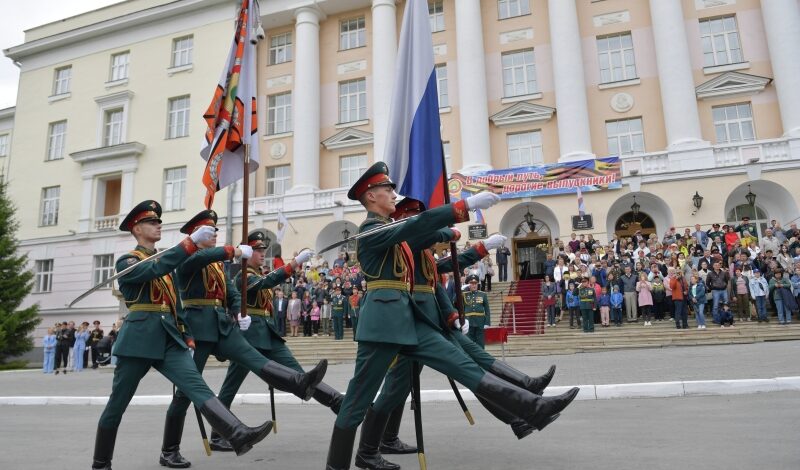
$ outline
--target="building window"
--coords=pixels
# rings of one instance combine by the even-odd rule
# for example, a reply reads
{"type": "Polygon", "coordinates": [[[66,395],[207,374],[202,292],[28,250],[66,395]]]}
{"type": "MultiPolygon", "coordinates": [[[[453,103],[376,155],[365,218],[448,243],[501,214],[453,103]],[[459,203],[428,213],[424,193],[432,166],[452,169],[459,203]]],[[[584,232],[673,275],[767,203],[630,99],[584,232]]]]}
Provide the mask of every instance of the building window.
{"type": "Polygon", "coordinates": [[[367,156],[365,155],[355,155],[351,156],[344,156],[340,158],[340,187],[351,187],[366,170],[368,165],[367,156]]]}
{"type": "Polygon", "coordinates": [[[71,66],[65,66],[67,67],[62,67],[55,70],[55,74],[53,88],[53,95],[58,95],[65,94],[70,92],[71,70],[71,66]]]}
{"type": "Polygon", "coordinates": [[[36,260],[34,269],[35,273],[34,286],[34,293],[39,293],[50,292],[52,288],[53,268],[54,260],[52,259],[48,259],[44,260],[36,260]]]}
{"type": "MultiPolygon", "coordinates": [[[[114,274],[113,254],[106,254],[102,255],[95,255],[94,257],[93,280],[95,285],[104,282],[114,274]]],[[[110,283],[103,288],[110,288],[110,283]]]]}
{"type": "Polygon", "coordinates": [[[123,116],[124,110],[121,108],[104,111],[104,134],[103,138],[104,146],[111,146],[121,144],[123,140],[122,130],[123,126],[123,116]]]}
{"type": "Polygon", "coordinates": [[[291,61],[292,59],[292,35],[291,31],[283,34],[272,36],[270,37],[269,60],[269,64],[273,65],[291,61]]]}
{"type": "Polygon", "coordinates": [[[529,0],[498,0],[499,20],[530,14],[530,4],[529,0]]]}
{"type": "Polygon", "coordinates": [[[632,79],[637,78],[632,38],[630,33],[623,33],[610,36],[600,37],[597,38],[598,59],[601,77],[601,83],[607,83],[632,79]]]}
{"type": "Polygon", "coordinates": [[[516,133],[507,135],[509,167],[520,167],[543,163],[543,156],[541,135],[541,131],[528,131],[530,132],[516,133]]]}
{"type": "Polygon", "coordinates": [[[340,123],[344,123],[358,121],[366,119],[366,79],[363,78],[339,83],[339,101],[340,123]]]}
{"type": "Polygon", "coordinates": [[[119,80],[127,79],[129,75],[129,59],[130,53],[128,51],[111,55],[111,60],[110,81],[113,82],[119,80]]]}
{"type": "Polygon", "coordinates": [[[449,107],[448,85],[447,68],[447,64],[439,64],[435,66],[437,87],[439,108],[449,107]]]}
{"type": "Polygon", "coordinates": [[[267,185],[266,194],[269,196],[275,196],[284,195],[291,185],[291,170],[289,165],[283,165],[281,166],[267,167],[267,177],[266,181],[267,185]]]}
{"type": "Polygon", "coordinates": [[[292,131],[292,95],[290,91],[286,93],[269,96],[268,101],[268,119],[267,134],[272,135],[286,133],[292,131]]]}
{"type": "Polygon", "coordinates": [[[190,96],[183,96],[169,99],[168,108],[168,133],[167,137],[170,139],[189,136],[190,96]]]}
{"type": "Polygon", "coordinates": [[[169,211],[181,210],[185,208],[186,184],[186,167],[181,167],[165,169],[164,176],[164,210],[169,211]]]}
{"type": "Polygon", "coordinates": [[[713,107],[712,111],[715,129],[717,143],[731,143],[743,141],[750,141],[755,139],[754,128],[750,103],[741,103],[737,104],[713,107]]]}
{"type": "Polygon", "coordinates": [[[518,96],[536,93],[538,90],[536,78],[535,59],[533,48],[528,50],[509,52],[502,55],[503,78],[504,84],[504,96],[509,97],[518,96]]]}
{"type": "Polygon", "coordinates": [[[445,28],[443,6],[443,0],[436,0],[428,2],[429,10],[430,28],[432,33],[443,31],[445,28]]]}
{"type": "Polygon", "coordinates": [[[3,134],[1,135],[0,136],[0,157],[3,157],[8,156],[9,150],[8,152],[9,140],[9,134],[3,134]]]}
{"type": "Polygon", "coordinates": [[[641,153],[645,152],[642,123],[642,118],[633,118],[631,119],[615,120],[606,122],[608,149],[609,155],[631,155],[637,153],[641,153]]]}
{"type": "Polygon", "coordinates": [[[173,39],[172,46],[172,67],[178,67],[192,64],[193,42],[193,35],[173,39]]]}
{"type": "Polygon", "coordinates": [[[449,141],[445,141],[443,144],[443,148],[445,164],[447,174],[450,175],[452,171],[451,168],[451,145],[449,141]]]}
{"type": "Polygon", "coordinates": [[[737,63],[743,62],[743,57],[735,17],[733,16],[726,17],[700,20],[700,28],[703,50],[705,67],[737,63]]]}
{"type": "Polygon", "coordinates": [[[66,133],[67,129],[67,120],[51,123],[49,124],[48,141],[48,147],[46,160],[50,161],[64,158],[66,133]]]}
{"type": "Polygon", "coordinates": [[[345,50],[365,46],[365,18],[363,17],[342,21],[340,27],[340,50],[345,50]]]}
{"type": "Polygon", "coordinates": [[[50,226],[57,225],[59,212],[60,186],[55,186],[51,187],[46,187],[42,189],[41,215],[40,220],[40,226],[50,226]]]}

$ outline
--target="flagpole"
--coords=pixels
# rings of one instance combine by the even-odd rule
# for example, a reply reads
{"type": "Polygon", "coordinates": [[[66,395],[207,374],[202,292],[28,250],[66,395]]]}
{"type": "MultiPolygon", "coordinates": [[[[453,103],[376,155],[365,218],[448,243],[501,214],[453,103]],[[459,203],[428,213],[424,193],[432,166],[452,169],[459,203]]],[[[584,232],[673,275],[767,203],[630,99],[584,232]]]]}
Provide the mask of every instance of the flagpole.
{"type": "MultiPolygon", "coordinates": [[[[250,143],[244,143],[243,187],[242,224],[242,244],[248,244],[248,227],[249,205],[249,174],[250,152],[250,143]]],[[[242,282],[241,287],[241,293],[242,297],[245,301],[241,302],[240,312],[242,317],[247,317],[247,288],[248,284],[247,275],[247,263],[245,258],[242,258],[241,265],[241,278],[242,282]]]]}

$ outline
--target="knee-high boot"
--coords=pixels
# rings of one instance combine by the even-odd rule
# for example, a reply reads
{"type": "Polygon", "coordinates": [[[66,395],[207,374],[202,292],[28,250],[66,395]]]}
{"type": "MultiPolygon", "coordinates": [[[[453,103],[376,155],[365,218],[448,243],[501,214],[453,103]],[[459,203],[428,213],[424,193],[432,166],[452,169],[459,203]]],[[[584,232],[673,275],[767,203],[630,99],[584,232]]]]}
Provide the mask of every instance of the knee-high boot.
{"type": "Polygon", "coordinates": [[[168,414],[165,419],[164,432],[161,453],[159,460],[160,465],[170,468],[189,468],[192,464],[184,458],[180,453],[180,446],[185,420],[185,415],[171,416],[168,414]]]}
{"type": "Polygon", "coordinates": [[[262,440],[268,435],[271,430],[273,425],[272,421],[267,421],[262,425],[253,428],[245,425],[225,407],[223,403],[217,398],[213,397],[202,404],[199,409],[202,414],[208,421],[212,428],[230,443],[237,455],[242,455],[249,451],[254,445],[262,440]]]}
{"type": "Polygon", "coordinates": [[[417,452],[417,448],[409,445],[403,442],[399,439],[399,430],[404,410],[404,403],[393,410],[389,417],[380,445],[380,452],[383,454],[408,454],[417,452]]]}
{"type": "Polygon", "coordinates": [[[577,395],[580,390],[576,387],[563,394],[553,397],[543,397],[535,395],[529,391],[498,378],[490,373],[485,373],[478,385],[474,395],[488,400],[517,417],[521,418],[536,429],[541,430],[556,419],[561,411],[567,407],[577,395]]]}
{"type": "Polygon", "coordinates": [[[326,470],[349,470],[356,429],[358,428],[349,429],[345,429],[334,426],[327,459],[326,470]]]}
{"type": "Polygon", "coordinates": [[[91,468],[95,470],[112,470],[111,463],[113,456],[115,443],[117,432],[117,428],[103,428],[98,426],[96,436],[95,446],[92,466],[91,468]]]}
{"type": "Polygon", "coordinates": [[[311,371],[304,373],[295,371],[274,361],[270,361],[262,367],[258,374],[260,378],[277,389],[291,393],[306,401],[312,397],[315,387],[320,383],[326,372],[327,368],[327,360],[323,359],[311,371]]]}
{"type": "Polygon", "coordinates": [[[331,409],[337,416],[344,398],[342,394],[330,386],[323,382],[320,382],[316,387],[312,397],[321,404],[331,409]]]}
{"type": "Polygon", "coordinates": [[[358,468],[372,470],[399,470],[400,466],[391,462],[387,461],[382,457],[379,448],[382,435],[383,436],[390,414],[384,414],[376,412],[371,406],[367,411],[361,430],[359,446],[356,455],[355,463],[358,468]]]}
{"type": "Polygon", "coordinates": [[[478,398],[481,404],[495,417],[502,422],[509,425],[517,438],[522,439],[531,434],[535,429],[529,424],[523,420],[515,416],[498,406],[483,398],[478,398]]]}
{"type": "Polygon", "coordinates": [[[489,369],[489,372],[509,382],[525,389],[537,395],[542,395],[545,389],[549,384],[553,377],[556,369],[556,365],[551,365],[550,369],[543,375],[538,377],[531,377],[505,363],[504,361],[496,360],[489,369]]]}

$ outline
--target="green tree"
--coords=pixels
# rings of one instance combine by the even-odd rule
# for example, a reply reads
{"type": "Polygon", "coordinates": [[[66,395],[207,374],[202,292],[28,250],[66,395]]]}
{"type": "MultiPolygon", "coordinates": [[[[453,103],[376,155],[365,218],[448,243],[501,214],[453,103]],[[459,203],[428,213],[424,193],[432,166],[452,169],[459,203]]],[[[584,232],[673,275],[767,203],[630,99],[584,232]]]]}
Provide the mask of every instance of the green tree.
{"type": "Polygon", "coordinates": [[[7,183],[0,178],[0,364],[1,364],[32,349],[33,341],[31,334],[41,320],[38,314],[38,304],[24,309],[19,309],[23,300],[30,292],[33,286],[33,273],[26,268],[27,256],[18,254],[18,242],[15,235],[18,228],[18,223],[15,219],[15,208],[7,194],[7,183]]]}

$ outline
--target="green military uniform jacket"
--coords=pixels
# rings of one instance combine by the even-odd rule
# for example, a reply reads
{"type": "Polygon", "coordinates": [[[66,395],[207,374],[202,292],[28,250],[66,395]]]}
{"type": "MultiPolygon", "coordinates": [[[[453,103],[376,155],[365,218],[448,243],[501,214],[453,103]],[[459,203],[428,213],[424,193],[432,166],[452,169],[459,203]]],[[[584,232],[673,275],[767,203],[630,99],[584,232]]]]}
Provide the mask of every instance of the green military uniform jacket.
{"type": "Polygon", "coordinates": [[[350,314],[351,314],[351,306],[347,297],[343,295],[333,295],[331,298],[331,308],[332,318],[337,316],[343,318],[350,314]]]}
{"type": "Polygon", "coordinates": [[[235,326],[228,313],[238,314],[240,307],[240,293],[225,273],[222,261],[232,259],[234,254],[234,248],[230,246],[200,249],[176,269],[176,279],[182,307],[177,314],[186,326],[185,335],[197,341],[219,342],[219,335],[227,336],[235,326]]]}
{"type": "Polygon", "coordinates": [[[580,309],[594,309],[596,301],[596,292],[594,288],[590,287],[581,287],[578,291],[580,302],[580,309]]]}
{"type": "MultiPolygon", "coordinates": [[[[139,265],[129,273],[118,280],[120,290],[130,311],[125,319],[114,345],[114,355],[159,360],[164,359],[165,345],[169,337],[183,348],[189,349],[183,339],[178,322],[177,313],[180,309],[180,302],[175,289],[171,272],[198,250],[188,237],[183,242],[169,250],[156,261],[150,261],[139,265]]],[[[116,263],[116,270],[120,271],[155,253],[155,252],[138,245],[135,250],[121,256],[116,263]]]]}
{"type": "MultiPolygon", "coordinates": [[[[482,243],[478,243],[457,255],[459,267],[472,265],[489,254],[482,243]]],[[[452,303],[444,288],[439,284],[436,290],[437,301],[445,324],[449,323],[449,316],[458,310],[452,303]]],[[[437,267],[438,273],[453,273],[453,268],[452,257],[448,256],[437,261],[437,267]]]]}
{"type": "MultiPolygon", "coordinates": [[[[415,280],[415,257],[412,251],[412,245],[418,251],[435,243],[439,234],[438,230],[452,224],[469,220],[465,204],[455,203],[428,210],[402,224],[379,233],[357,241],[357,258],[367,281],[367,289],[360,314],[355,340],[409,345],[417,345],[414,315],[421,320],[426,317],[412,300],[409,291],[415,280]]],[[[368,217],[360,227],[360,233],[387,224],[390,220],[374,213],[368,213],[368,217]]],[[[437,329],[438,323],[428,321],[437,329]]]]}
{"type": "MultiPolygon", "coordinates": [[[[251,316],[251,326],[241,333],[253,347],[263,350],[272,350],[273,340],[282,343],[286,342],[280,335],[274,322],[272,311],[272,289],[281,283],[292,274],[292,267],[290,263],[283,267],[275,270],[264,276],[251,267],[247,266],[247,281],[248,285],[247,298],[248,312],[251,316]]],[[[235,280],[236,285],[241,285],[241,272],[236,275],[235,280]]]]}
{"type": "MultiPolygon", "coordinates": [[[[438,265],[430,249],[426,247],[421,249],[416,246],[411,246],[414,256],[415,269],[414,274],[414,291],[413,298],[419,309],[424,315],[427,322],[431,323],[448,334],[450,329],[446,318],[442,318],[442,313],[439,308],[435,292],[435,288],[439,281],[439,274],[438,265]]],[[[454,232],[448,228],[435,231],[426,241],[435,240],[430,244],[444,242],[452,240],[454,236],[454,232]]]]}
{"type": "Polygon", "coordinates": [[[482,327],[491,324],[490,311],[488,296],[485,292],[477,290],[463,292],[464,308],[465,315],[469,321],[471,327],[482,327]]]}

